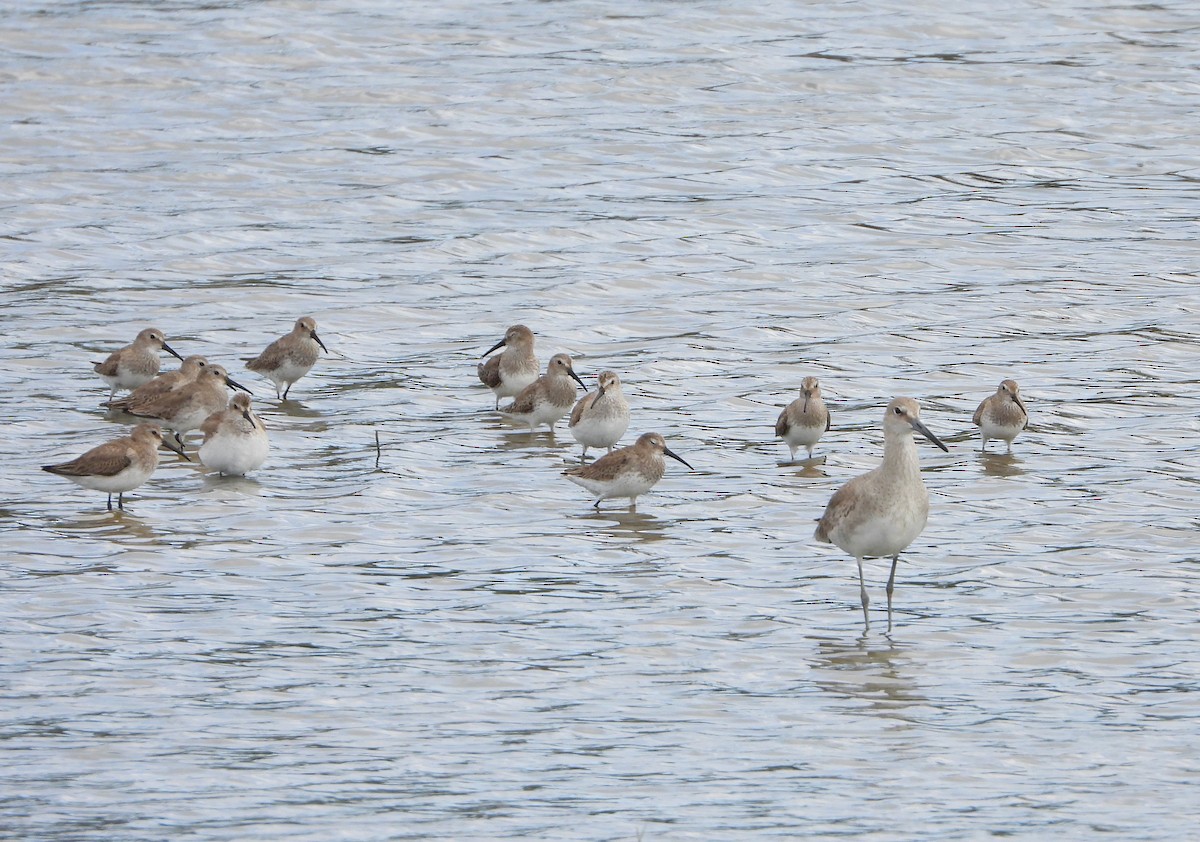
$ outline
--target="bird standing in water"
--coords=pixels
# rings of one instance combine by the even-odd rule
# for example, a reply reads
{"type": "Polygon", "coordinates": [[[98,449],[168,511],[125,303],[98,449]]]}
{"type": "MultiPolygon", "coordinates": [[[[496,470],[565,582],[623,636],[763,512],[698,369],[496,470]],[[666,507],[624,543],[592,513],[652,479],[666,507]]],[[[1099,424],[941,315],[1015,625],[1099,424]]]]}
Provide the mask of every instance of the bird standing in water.
{"type": "Polygon", "coordinates": [[[883,420],[885,439],[882,463],[872,471],[849,480],[836,491],[828,503],[815,531],[815,540],[836,545],[856,559],[860,582],[860,593],[865,625],[869,628],[869,600],[863,574],[863,558],[891,557],[892,561],[887,587],[888,633],[892,627],[892,602],[898,557],[924,529],[929,511],[928,494],[921,477],[918,451],[913,436],[914,430],[948,453],[948,448],[920,420],[920,405],[912,398],[900,397],[888,404],[883,420]]]}

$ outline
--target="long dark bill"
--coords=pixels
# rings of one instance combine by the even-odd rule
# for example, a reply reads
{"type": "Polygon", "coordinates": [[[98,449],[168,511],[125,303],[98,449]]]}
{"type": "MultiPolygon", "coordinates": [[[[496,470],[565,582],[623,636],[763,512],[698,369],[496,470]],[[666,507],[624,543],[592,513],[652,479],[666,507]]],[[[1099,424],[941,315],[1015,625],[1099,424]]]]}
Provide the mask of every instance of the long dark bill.
{"type": "Polygon", "coordinates": [[[911,422],[913,429],[919,432],[934,444],[946,452],[949,452],[948,447],[921,422],[916,419],[912,419],[911,422]]]}

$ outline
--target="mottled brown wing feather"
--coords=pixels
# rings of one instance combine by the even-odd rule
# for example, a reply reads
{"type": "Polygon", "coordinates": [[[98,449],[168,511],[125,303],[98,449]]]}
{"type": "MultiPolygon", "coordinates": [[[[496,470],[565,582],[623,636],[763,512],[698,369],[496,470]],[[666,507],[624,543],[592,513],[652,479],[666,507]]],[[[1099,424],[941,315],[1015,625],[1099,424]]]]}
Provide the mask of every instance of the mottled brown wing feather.
{"type": "Polygon", "coordinates": [[[854,510],[860,501],[855,487],[864,477],[860,476],[848,482],[836,491],[828,503],[815,531],[814,537],[819,541],[826,543],[832,543],[829,533],[835,523],[842,522],[852,522],[854,510]]]}
{"type": "Polygon", "coordinates": [[[480,381],[486,386],[493,389],[501,386],[500,365],[500,354],[490,358],[485,362],[479,364],[477,370],[480,381]]]}
{"type": "Polygon", "coordinates": [[[987,400],[982,401],[975,411],[972,420],[973,424],[977,426],[981,425],[982,418],[985,406],[986,406],[987,400]]]}
{"type": "Polygon", "coordinates": [[[114,400],[108,404],[111,408],[125,410],[170,392],[174,384],[180,377],[180,371],[172,371],[159,376],[137,388],[126,397],[114,400]]]}
{"type": "Polygon", "coordinates": [[[595,393],[589,393],[577,402],[572,410],[568,427],[578,424],[585,412],[593,405],[595,398],[595,393]]]}
{"type": "Polygon", "coordinates": [[[565,472],[568,475],[576,476],[584,479],[600,481],[610,481],[623,471],[630,461],[635,458],[631,448],[623,448],[606,455],[590,464],[573,468],[565,472]]]}
{"type": "Polygon", "coordinates": [[[257,372],[264,372],[271,371],[277,368],[284,362],[285,350],[281,345],[281,340],[275,340],[257,357],[247,363],[246,369],[257,372]]]}
{"type": "Polygon", "coordinates": [[[787,434],[790,428],[790,425],[787,418],[787,407],[779,415],[775,428],[776,436],[783,438],[787,434]]]}
{"type": "Polygon", "coordinates": [[[211,435],[215,434],[221,422],[223,413],[219,412],[209,415],[202,423],[200,429],[206,441],[211,435]]]}
{"type": "Polygon", "coordinates": [[[168,392],[140,401],[134,401],[123,409],[128,413],[139,417],[162,418],[173,415],[182,404],[189,399],[189,391],[183,390],[175,392],[168,392]]]}
{"type": "Polygon", "coordinates": [[[129,440],[118,440],[101,445],[68,462],[50,466],[44,466],[43,470],[65,476],[114,476],[128,467],[132,461],[128,452],[129,440]]]}
{"type": "Polygon", "coordinates": [[[99,374],[105,376],[117,376],[118,370],[119,352],[114,352],[103,361],[94,365],[94,371],[99,374]]]}
{"type": "Polygon", "coordinates": [[[535,404],[535,399],[538,383],[536,382],[521,391],[516,397],[513,402],[505,411],[510,414],[527,414],[533,412],[535,404]]]}

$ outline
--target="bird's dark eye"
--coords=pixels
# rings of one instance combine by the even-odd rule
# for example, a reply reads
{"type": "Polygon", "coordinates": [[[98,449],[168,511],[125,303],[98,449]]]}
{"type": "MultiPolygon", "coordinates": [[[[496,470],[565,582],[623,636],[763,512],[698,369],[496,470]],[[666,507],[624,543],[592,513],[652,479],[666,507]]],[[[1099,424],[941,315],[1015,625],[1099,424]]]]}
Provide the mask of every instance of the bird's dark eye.
{"type": "Polygon", "coordinates": [[[894,413],[898,415],[899,415],[903,414],[901,408],[897,407],[895,408],[894,409],[894,413]]]}

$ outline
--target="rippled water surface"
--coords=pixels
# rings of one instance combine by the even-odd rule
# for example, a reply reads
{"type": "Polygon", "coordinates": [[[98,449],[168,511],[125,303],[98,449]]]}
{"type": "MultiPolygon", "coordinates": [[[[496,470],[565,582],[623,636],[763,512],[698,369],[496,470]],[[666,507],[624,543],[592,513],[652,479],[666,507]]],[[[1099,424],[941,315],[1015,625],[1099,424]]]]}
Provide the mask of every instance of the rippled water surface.
{"type": "Polygon", "coordinates": [[[1190,838],[1200,817],[1194,782],[1200,770],[1198,350],[1200,11],[1193,3],[669,2],[40,2],[13,4],[0,23],[1,377],[8,421],[3,438],[0,837],[25,840],[734,839],[1190,838]],[[153,324],[183,353],[204,353],[250,383],[273,440],[269,463],[246,479],[221,479],[172,457],[113,514],[102,497],[38,470],[126,430],[89,365],[153,324]],[[637,433],[657,429],[697,470],[675,464],[635,511],[591,499],[559,474],[579,458],[567,428],[530,435],[501,422],[473,372],[480,355],[517,321],[535,329],[541,359],[566,350],[589,385],[604,368],[622,374],[637,433]],[[864,636],[853,561],[810,535],[831,492],[879,460],[881,409],[894,394],[914,395],[951,453],[920,445],[933,513],[898,572],[895,633],[883,634],[884,562],[867,565],[876,621],[864,636]],[[283,404],[242,362],[310,313],[331,351],[283,404]],[[835,420],[812,463],[791,466],[771,427],[806,375],[820,376],[835,420]],[[1011,454],[980,454],[970,414],[1004,376],[1019,380],[1033,419],[1011,454]]]}

